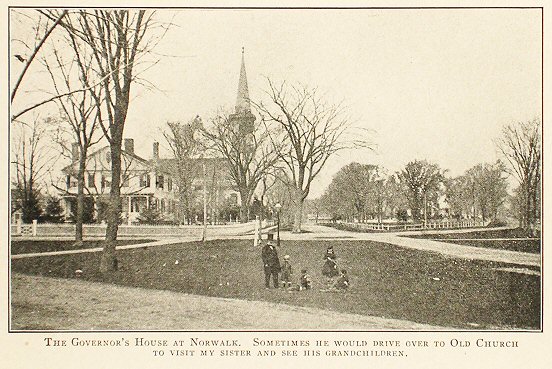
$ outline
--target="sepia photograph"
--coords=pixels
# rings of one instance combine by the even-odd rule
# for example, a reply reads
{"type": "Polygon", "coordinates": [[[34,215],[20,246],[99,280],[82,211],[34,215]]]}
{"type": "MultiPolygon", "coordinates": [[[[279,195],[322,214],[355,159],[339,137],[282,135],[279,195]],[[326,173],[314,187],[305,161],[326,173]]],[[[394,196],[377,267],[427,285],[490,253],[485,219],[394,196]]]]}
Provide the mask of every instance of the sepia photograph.
{"type": "MultiPolygon", "coordinates": [[[[543,45],[543,8],[165,8],[13,7],[7,10],[8,161],[5,180],[9,197],[9,234],[5,236],[8,259],[8,332],[44,332],[366,332],[543,332],[543,45]]],[[[502,334],[500,341],[473,336],[472,347],[517,347],[517,342],[502,334]]],[[[363,356],[390,356],[387,351],[373,351],[363,356]]],[[[233,341],[217,341],[217,345],[240,346],[233,341]]],[[[131,346],[147,343],[130,339],[131,346]]]]}

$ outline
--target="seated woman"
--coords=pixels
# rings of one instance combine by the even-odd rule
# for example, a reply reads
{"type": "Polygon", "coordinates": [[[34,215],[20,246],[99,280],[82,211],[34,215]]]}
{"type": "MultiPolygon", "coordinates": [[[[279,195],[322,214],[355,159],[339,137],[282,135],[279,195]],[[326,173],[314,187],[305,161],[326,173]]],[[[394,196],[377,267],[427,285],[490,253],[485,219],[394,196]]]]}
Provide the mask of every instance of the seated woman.
{"type": "Polygon", "coordinates": [[[328,281],[327,280],[329,287],[333,282],[333,278],[339,275],[339,272],[337,266],[337,258],[332,246],[330,245],[327,249],[324,258],[325,262],[322,269],[322,274],[327,277],[328,281]]]}

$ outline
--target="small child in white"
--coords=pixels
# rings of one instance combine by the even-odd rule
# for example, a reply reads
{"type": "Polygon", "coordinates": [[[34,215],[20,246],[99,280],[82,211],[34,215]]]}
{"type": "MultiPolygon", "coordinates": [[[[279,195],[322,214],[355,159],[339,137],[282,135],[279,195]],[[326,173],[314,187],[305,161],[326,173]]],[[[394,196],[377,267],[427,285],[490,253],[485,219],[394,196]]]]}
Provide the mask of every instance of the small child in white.
{"type": "Polygon", "coordinates": [[[282,272],[281,277],[282,287],[286,287],[290,288],[292,284],[291,279],[292,271],[292,267],[289,261],[290,257],[289,255],[285,255],[284,258],[284,262],[282,266],[282,272]]]}
{"type": "Polygon", "coordinates": [[[312,282],[310,277],[307,273],[307,270],[305,269],[304,268],[301,272],[301,276],[299,282],[299,290],[307,290],[312,288],[312,282]]]}
{"type": "Polygon", "coordinates": [[[349,284],[350,284],[346,269],[342,269],[341,271],[341,275],[338,278],[334,286],[334,288],[338,289],[339,290],[345,290],[349,288],[349,284]]]}

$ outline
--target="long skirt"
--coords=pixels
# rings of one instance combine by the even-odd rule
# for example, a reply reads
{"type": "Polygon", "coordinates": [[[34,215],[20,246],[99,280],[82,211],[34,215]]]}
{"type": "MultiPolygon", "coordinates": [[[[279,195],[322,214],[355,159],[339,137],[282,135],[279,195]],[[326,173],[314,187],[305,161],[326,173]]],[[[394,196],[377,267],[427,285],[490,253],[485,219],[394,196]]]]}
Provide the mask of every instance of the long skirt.
{"type": "Polygon", "coordinates": [[[327,260],[324,264],[322,269],[322,273],[323,275],[331,278],[339,275],[339,274],[336,261],[327,260]]]}

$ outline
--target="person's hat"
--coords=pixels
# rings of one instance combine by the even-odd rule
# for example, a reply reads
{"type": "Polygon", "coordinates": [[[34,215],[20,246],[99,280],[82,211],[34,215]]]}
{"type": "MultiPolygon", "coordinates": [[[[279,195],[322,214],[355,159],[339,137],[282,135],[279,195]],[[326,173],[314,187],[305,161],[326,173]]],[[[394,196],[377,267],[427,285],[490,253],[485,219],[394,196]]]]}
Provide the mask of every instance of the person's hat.
{"type": "Polygon", "coordinates": [[[270,241],[274,240],[274,234],[272,233],[268,233],[267,236],[267,240],[270,241]]]}
{"type": "Polygon", "coordinates": [[[289,260],[290,258],[290,256],[289,255],[285,255],[284,258],[284,260],[289,260]]]}
{"type": "Polygon", "coordinates": [[[301,272],[302,273],[304,274],[307,273],[307,269],[302,269],[301,272]]]}
{"type": "Polygon", "coordinates": [[[347,270],[346,269],[342,269],[341,272],[343,274],[347,274],[347,270]]]}
{"type": "Polygon", "coordinates": [[[273,246],[275,245],[275,242],[272,240],[267,240],[267,243],[265,244],[273,246]]]}

